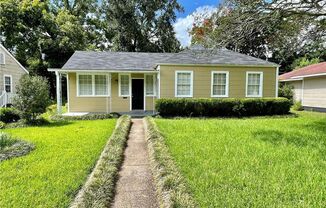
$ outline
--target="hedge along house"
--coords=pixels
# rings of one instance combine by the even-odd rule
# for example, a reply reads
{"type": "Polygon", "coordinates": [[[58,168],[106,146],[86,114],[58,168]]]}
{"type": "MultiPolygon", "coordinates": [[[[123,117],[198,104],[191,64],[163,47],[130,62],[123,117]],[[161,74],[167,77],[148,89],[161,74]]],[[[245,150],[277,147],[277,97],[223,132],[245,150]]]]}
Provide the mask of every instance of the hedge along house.
{"type": "Polygon", "coordinates": [[[278,65],[259,59],[225,49],[206,49],[198,46],[178,53],[151,53],[129,52],[106,52],[76,51],[61,69],[48,69],[55,72],[57,77],[57,93],[58,111],[61,112],[61,75],[67,76],[68,113],[72,114],[98,112],[130,112],[134,111],[155,112],[155,100],[161,98],[213,98],[217,99],[230,98],[250,98],[277,97],[278,90],[278,65]]]}
{"type": "Polygon", "coordinates": [[[320,111],[326,112],[326,62],[322,62],[320,63],[311,65],[298,69],[292,71],[281,75],[279,78],[280,82],[290,84],[293,88],[294,96],[294,100],[300,102],[304,108],[304,109],[320,111]]]}

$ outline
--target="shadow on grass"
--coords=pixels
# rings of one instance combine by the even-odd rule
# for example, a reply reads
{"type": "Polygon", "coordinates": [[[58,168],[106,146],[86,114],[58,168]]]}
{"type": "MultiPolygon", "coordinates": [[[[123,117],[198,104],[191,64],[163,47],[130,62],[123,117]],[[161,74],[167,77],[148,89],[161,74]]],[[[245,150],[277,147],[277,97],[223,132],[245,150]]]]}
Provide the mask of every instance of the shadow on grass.
{"type": "Polygon", "coordinates": [[[324,134],[325,134],[325,139],[326,137],[326,117],[325,119],[321,119],[318,121],[312,122],[308,124],[305,125],[305,128],[310,129],[312,131],[318,131],[324,134]]]}
{"type": "Polygon", "coordinates": [[[289,144],[294,145],[298,147],[304,147],[308,145],[310,145],[309,144],[305,138],[305,136],[300,134],[296,133],[291,134],[285,133],[279,130],[258,130],[260,131],[255,131],[253,134],[253,138],[258,139],[262,141],[270,143],[274,145],[289,144]]]}

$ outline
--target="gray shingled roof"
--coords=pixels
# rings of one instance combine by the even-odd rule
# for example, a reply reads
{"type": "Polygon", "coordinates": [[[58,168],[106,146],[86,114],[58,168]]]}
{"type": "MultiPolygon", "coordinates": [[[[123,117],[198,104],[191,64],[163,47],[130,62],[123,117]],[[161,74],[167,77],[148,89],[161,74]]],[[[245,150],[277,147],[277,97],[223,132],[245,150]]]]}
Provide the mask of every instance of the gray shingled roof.
{"type": "Polygon", "coordinates": [[[269,66],[278,66],[277,64],[232,51],[225,49],[207,49],[195,47],[191,49],[183,51],[179,53],[151,53],[129,52],[105,52],[83,51],[76,51],[64,66],[62,69],[69,70],[105,70],[146,71],[154,70],[158,64],[214,64],[237,65],[246,65],[269,66]]]}
{"type": "Polygon", "coordinates": [[[173,56],[166,59],[162,62],[159,63],[164,64],[164,63],[173,64],[215,64],[236,65],[251,65],[274,66],[278,66],[277,64],[270,62],[257,58],[236,52],[226,49],[213,49],[195,48],[197,49],[187,50],[183,51],[173,56]]]}
{"type": "Polygon", "coordinates": [[[157,63],[159,63],[168,58],[174,55],[170,53],[151,53],[129,52],[105,52],[83,51],[76,51],[63,67],[63,69],[82,70],[127,70],[125,71],[153,70],[157,63]]]}

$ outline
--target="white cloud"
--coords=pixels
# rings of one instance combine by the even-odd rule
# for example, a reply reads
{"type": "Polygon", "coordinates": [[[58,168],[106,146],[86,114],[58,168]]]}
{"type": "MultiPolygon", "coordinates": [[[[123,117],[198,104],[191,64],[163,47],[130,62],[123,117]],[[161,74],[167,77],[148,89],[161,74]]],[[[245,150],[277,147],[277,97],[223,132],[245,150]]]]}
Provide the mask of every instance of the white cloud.
{"type": "Polygon", "coordinates": [[[195,18],[197,22],[198,18],[204,20],[202,19],[208,18],[212,15],[215,10],[216,12],[217,7],[206,5],[208,6],[203,6],[199,7],[191,14],[183,18],[178,18],[174,25],[174,30],[176,33],[176,38],[180,41],[181,45],[185,47],[190,45],[191,41],[191,38],[189,34],[189,31],[192,27],[195,20],[195,18]]]}

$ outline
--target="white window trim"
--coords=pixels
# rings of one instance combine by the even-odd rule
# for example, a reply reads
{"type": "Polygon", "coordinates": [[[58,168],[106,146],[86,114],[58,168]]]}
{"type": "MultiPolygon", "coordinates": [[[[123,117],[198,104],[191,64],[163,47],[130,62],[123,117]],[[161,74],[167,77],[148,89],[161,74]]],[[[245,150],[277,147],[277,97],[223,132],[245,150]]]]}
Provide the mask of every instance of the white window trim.
{"type": "Polygon", "coordinates": [[[186,98],[189,97],[189,98],[193,97],[193,71],[177,70],[179,71],[175,71],[175,97],[182,97],[186,98]],[[191,77],[191,80],[190,85],[191,83],[190,90],[190,94],[188,95],[177,95],[177,77],[178,73],[190,73],[191,77]]]}
{"type": "Polygon", "coordinates": [[[120,73],[119,76],[118,81],[118,85],[119,97],[130,97],[131,95],[131,77],[130,73],[120,73]],[[128,95],[122,95],[121,92],[121,75],[127,75],[129,78],[129,90],[128,95]]]}
{"type": "Polygon", "coordinates": [[[253,98],[259,98],[263,97],[263,72],[255,71],[247,71],[246,74],[246,97],[253,98]],[[248,82],[249,74],[260,74],[260,82],[259,91],[259,95],[248,95],[248,82]]]}
{"type": "Polygon", "coordinates": [[[145,74],[144,77],[145,77],[144,82],[144,86],[145,92],[144,90],[145,96],[146,97],[152,97],[156,96],[156,76],[151,74],[145,74]],[[146,84],[147,80],[147,76],[152,76],[153,78],[153,94],[148,94],[147,96],[147,88],[146,84]]]}
{"type": "Polygon", "coordinates": [[[77,97],[110,97],[111,88],[110,75],[111,74],[103,73],[77,73],[76,76],[77,76],[76,80],[77,92],[77,97]],[[80,95],[79,92],[79,75],[91,75],[92,77],[92,95],[80,95]],[[95,95],[95,75],[106,75],[106,76],[108,87],[107,92],[109,93],[106,95],[95,95]]]}
{"type": "Polygon", "coordinates": [[[2,53],[3,59],[3,63],[0,63],[0,65],[5,65],[6,63],[6,58],[5,53],[0,52],[1,55],[2,53]]]}
{"type": "Polygon", "coordinates": [[[229,97],[229,71],[212,71],[211,74],[211,97],[229,97]],[[226,84],[225,95],[214,95],[213,92],[214,75],[214,74],[226,74],[226,84]]]}
{"type": "Polygon", "coordinates": [[[6,91],[6,87],[5,78],[8,77],[10,78],[10,93],[13,93],[13,82],[12,75],[8,75],[4,74],[3,80],[4,86],[3,84],[4,88],[3,87],[4,90],[2,91],[6,91]]]}

